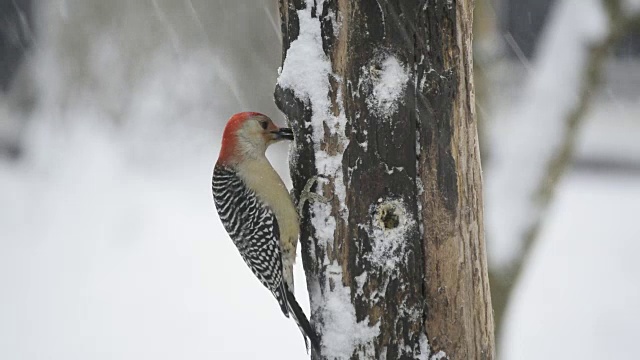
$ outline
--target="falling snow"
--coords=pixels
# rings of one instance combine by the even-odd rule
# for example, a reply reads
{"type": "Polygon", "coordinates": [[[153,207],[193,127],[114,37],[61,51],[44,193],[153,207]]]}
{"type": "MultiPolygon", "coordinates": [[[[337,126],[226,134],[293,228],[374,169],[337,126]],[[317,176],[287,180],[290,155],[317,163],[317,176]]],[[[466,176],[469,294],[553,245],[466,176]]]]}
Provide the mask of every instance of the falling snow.
{"type": "MultiPolygon", "coordinates": [[[[242,262],[214,213],[208,181],[217,150],[221,122],[233,112],[245,109],[277,114],[271,95],[280,56],[280,31],[275,3],[258,8],[256,22],[237,21],[249,0],[208,5],[193,1],[115,2],[106,8],[101,0],[74,2],[58,0],[34,3],[39,15],[34,32],[39,40],[30,57],[37,96],[34,113],[14,120],[26,125],[21,135],[25,157],[14,162],[0,157],[0,213],[0,287],[4,288],[0,317],[0,359],[120,359],[305,358],[305,351],[294,323],[283,317],[277,305],[242,262]],[[255,33],[267,50],[254,46],[255,38],[244,31],[255,33]]],[[[573,174],[560,183],[545,226],[511,304],[501,355],[506,359],[540,359],[551,353],[560,358],[624,358],[635,348],[640,314],[634,305],[640,302],[640,292],[634,282],[637,277],[638,228],[634,226],[640,189],[635,176],[573,174]],[[608,283],[618,294],[593,291],[593,283],[608,283]],[[549,300],[548,293],[560,291],[564,296],[549,300]]],[[[508,259],[518,245],[508,241],[537,213],[526,194],[549,154],[555,149],[563,129],[554,125],[571,102],[584,50],[575,43],[597,39],[607,24],[598,0],[563,0],[550,10],[549,26],[520,102],[509,103],[503,117],[514,119],[515,127],[498,125],[497,140],[490,144],[491,158],[505,168],[487,170],[487,222],[494,223],[488,232],[493,259],[508,259]]],[[[319,25],[306,8],[300,12],[301,33],[288,52],[279,80],[281,86],[291,89],[313,109],[312,130],[315,145],[329,133],[346,146],[344,111],[335,117],[329,112],[328,83],[332,65],[322,51],[319,25]]],[[[368,273],[356,277],[353,292],[342,286],[342,268],[327,262],[336,291],[320,297],[313,311],[328,321],[329,353],[341,359],[379,335],[379,324],[356,320],[350,297],[365,292],[368,273]]],[[[586,142],[581,145],[591,157],[622,125],[621,140],[636,144],[638,108],[612,94],[607,106],[594,109],[595,124],[585,124],[586,142]]],[[[407,64],[383,55],[376,65],[362,69],[375,93],[367,101],[377,114],[392,114],[403,97],[407,64]]],[[[345,208],[335,218],[329,205],[313,203],[313,222],[321,247],[332,241],[339,217],[348,215],[345,208]]],[[[336,197],[344,207],[343,154],[317,151],[317,171],[332,178],[338,189],[336,197]]],[[[386,266],[389,256],[403,251],[401,244],[377,243],[377,263],[386,266]]],[[[427,336],[421,336],[419,360],[442,360],[445,353],[430,354],[427,336]]],[[[623,11],[628,14],[640,12],[640,0],[623,0],[623,11]]],[[[4,121],[15,115],[4,107],[12,97],[0,95],[0,116],[4,121]]],[[[329,10],[334,36],[341,30],[340,16],[329,10]]],[[[624,151],[625,158],[636,159],[636,146],[624,151]]],[[[306,286],[296,286],[304,308],[306,286]]],[[[276,148],[274,166],[286,162],[276,148]]],[[[295,281],[303,281],[304,275],[298,266],[295,281]]],[[[636,68],[626,73],[632,79],[636,68]]]]}
{"type": "Polygon", "coordinates": [[[541,55],[532,70],[530,81],[519,104],[512,107],[512,111],[502,116],[508,116],[510,126],[500,130],[493,142],[496,148],[491,167],[487,169],[487,198],[494,205],[487,208],[487,228],[493,239],[488,244],[494,264],[501,265],[508,264],[521,249],[520,239],[538,216],[540,211],[533,199],[552,156],[556,154],[565,131],[565,117],[576,104],[578,91],[581,85],[582,75],[590,45],[605,35],[608,22],[599,0],[568,0],[560,3],[558,10],[552,15],[550,26],[541,46],[541,55]]]}

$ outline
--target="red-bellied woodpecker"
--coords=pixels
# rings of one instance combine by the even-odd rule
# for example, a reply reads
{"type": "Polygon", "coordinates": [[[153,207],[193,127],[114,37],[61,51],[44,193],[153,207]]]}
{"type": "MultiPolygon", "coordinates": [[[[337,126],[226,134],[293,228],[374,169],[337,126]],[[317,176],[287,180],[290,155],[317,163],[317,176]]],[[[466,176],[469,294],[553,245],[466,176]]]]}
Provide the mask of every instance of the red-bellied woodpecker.
{"type": "Polygon", "coordinates": [[[291,129],[278,127],[265,115],[253,112],[244,112],[233,115],[229,120],[224,130],[221,151],[213,172],[212,183],[213,198],[221,221],[245,262],[262,284],[273,293],[286,317],[291,313],[303,334],[308,350],[308,338],[317,350],[319,344],[318,338],[296,300],[293,293],[293,270],[299,233],[299,223],[297,211],[282,180],[266,158],[265,153],[268,146],[283,139],[294,139],[291,129]]]}

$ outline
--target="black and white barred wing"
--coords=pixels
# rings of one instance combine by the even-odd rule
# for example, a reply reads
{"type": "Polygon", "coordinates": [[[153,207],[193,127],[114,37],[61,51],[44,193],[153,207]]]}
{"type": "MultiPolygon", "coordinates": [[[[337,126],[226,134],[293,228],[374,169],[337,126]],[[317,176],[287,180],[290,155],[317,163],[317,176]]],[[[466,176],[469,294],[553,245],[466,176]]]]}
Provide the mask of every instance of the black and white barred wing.
{"type": "Polygon", "coordinates": [[[288,310],[281,285],[282,279],[282,263],[279,245],[279,229],[275,216],[268,206],[262,203],[253,191],[249,189],[233,170],[220,166],[216,166],[213,173],[212,184],[213,198],[221,221],[245,262],[262,284],[274,294],[284,314],[288,316],[288,310]]]}

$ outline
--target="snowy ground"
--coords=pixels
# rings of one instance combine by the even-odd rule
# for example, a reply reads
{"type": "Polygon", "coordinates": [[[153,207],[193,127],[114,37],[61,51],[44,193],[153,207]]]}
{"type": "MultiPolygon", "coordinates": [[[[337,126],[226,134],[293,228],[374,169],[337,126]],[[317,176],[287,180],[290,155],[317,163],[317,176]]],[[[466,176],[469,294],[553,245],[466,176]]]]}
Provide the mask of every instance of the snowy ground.
{"type": "Polygon", "coordinates": [[[573,173],[561,183],[558,194],[550,210],[548,222],[541,233],[541,237],[529,259],[529,264],[515,292],[505,332],[503,359],[635,359],[637,341],[640,337],[640,286],[638,280],[640,273],[640,263],[637,258],[640,251],[640,229],[637,224],[640,207],[640,179],[636,177],[624,177],[573,173]]]}
{"type": "MultiPolygon", "coordinates": [[[[636,259],[640,248],[640,232],[637,226],[637,218],[640,213],[640,144],[640,119],[638,65],[630,62],[613,62],[608,65],[607,83],[588,113],[579,133],[576,151],[576,164],[565,179],[560,182],[556,196],[546,214],[538,241],[527,261],[521,281],[515,289],[501,341],[501,358],[506,360],[552,358],[569,359],[632,358],[635,341],[640,337],[640,310],[636,307],[640,302],[640,265],[636,259]]],[[[495,123],[494,133],[500,136],[500,125],[495,123]]],[[[491,198],[486,198],[486,209],[492,207],[491,198]]],[[[501,107],[506,109],[511,101],[507,100],[501,107]]],[[[496,244],[490,244],[490,248],[496,249],[496,244]]],[[[491,210],[484,214],[490,216],[491,210]]]]}
{"type": "MultiPolygon", "coordinates": [[[[218,150],[216,136],[186,131],[180,136],[193,139],[191,145],[140,144],[141,139],[119,136],[115,130],[92,124],[76,125],[63,134],[54,132],[45,141],[35,125],[29,135],[48,146],[33,146],[24,163],[0,162],[0,249],[0,359],[200,359],[223,358],[246,359],[297,359],[305,357],[304,344],[293,322],[283,317],[271,296],[248,271],[216,218],[210,192],[210,172],[218,150]],[[176,156],[141,162],[125,150],[133,143],[153,153],[153,146],[169,148],[176,156]]],[[[515,295],[504,341],[504,359],[536,359],[552,354],[559,358],[626,358],[640,334],[640,288],[637,282],[640,266],[635,258],[640,249],[636,219],[640,209],[640,180],[636,178],[580,172],[571,173],[561,184],[541,238],[515,295]]],[[[588,126],[585,139],[593,138],[599,126],[588,126]]],[[[297,288],[306,308],[302,283],[297,288]]]]}
{"type": "Polygon", "coordinates": [[[0,359],[201,359],[223,358],[246,359],[269,358],[288,359],[301,358],[305,353],[303,341],[293,321],[284,318],[271,294],[262,287],[245,266],[217,219],[210,193],[210,175],[217,150],[214,139],[184,159],[155,164],[154,169],[140,169],[121,148],[124,144],[104,128],[83,127],[63,144],[49,150],[45,157],[20,164],[0,163],[0,227],[2,234],[0,241],[0,359]]]}
{"type": "MultiPolygon", "coordinates": [[[[276,302],[247,269],[217,219],[210,192],[210,175],[218,150],[219,135],[216,125],[233,111],[262,110],[280,121],[271,96],[280,54],[279,44],[269,51],[256,46],[278,42],[271,13],[243,0],[240,13],[254,12],[261,31],[248,31],[242,22],[206,2],[188,1],[172,10],[168,1],[154,1],[155,12],[146,3],[114,2],[112,17],[94,21],[106,12],[83,16],[81,12],[103,1],[76,2],[68,8],[51,7],[47,20],[54,23],[41,39],[34,83],[41,103],[24,133],[25,157],[16,163],[0,158],[0,359],[34,360],[39,359],[305,359],[304,343],[293,321],[282,316],[276,302]],[[79,41],[90,49],[83,54],[70,39],[79,24],[104,35],[96,42],[90,33],[79,41]],[[163,36],[162,29],[171,36],[171,46],[155,52],[139,46],[154,35],[163,36]],[[103,31],[112,18],[123,17],[127,26],[103,31]],[[214,47],[192,43],[199,36],[214,47]],[[149,23],[153,26],[139,37],[134,37],[149,23]],[[217,30],[229,27],[219,38],[214,38],[217,30]],[[243,56],[250,49],[261,56],[243,56]],[[201,24],[200,20],[223,25],[201,24]]],[[[584,359],[629,358],[640,333],[640,299],[637,216],[640,212],[640,177],[630,174],[597,173],[579,170],[562,181],[539,242],[514,296],[503,343],[503,359],[576,358],[584,359]]],[[[638,94],[626,90],[602,95],[584,127],[578,146],[578,159],[621,159],[631,164],[640,162],[638,94]]],[[[271,153],[286,175],[284,144],[271,153]]],[[[304,309],[309,309],[303,283],[295,286],[304,309]]],[[[633,65],[629,71],[617,71],[618,77],[631,78],[640,73],[633,65]]]]}

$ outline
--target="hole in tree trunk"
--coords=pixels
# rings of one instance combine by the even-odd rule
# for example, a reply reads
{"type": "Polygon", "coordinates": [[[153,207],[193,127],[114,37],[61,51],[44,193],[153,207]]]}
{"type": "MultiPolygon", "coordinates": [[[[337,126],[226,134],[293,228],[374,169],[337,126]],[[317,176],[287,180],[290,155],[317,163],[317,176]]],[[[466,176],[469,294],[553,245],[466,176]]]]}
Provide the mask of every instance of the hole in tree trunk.
{"type": "Polygon", "coordinates": [[[399,224],[399,217],[396,213],[395,209],[393,208],[387,208],[385,209],[381,209],[381,219],[384,225],[385,230],[386,229],[391,229],[396,228],[399,224]]]}

